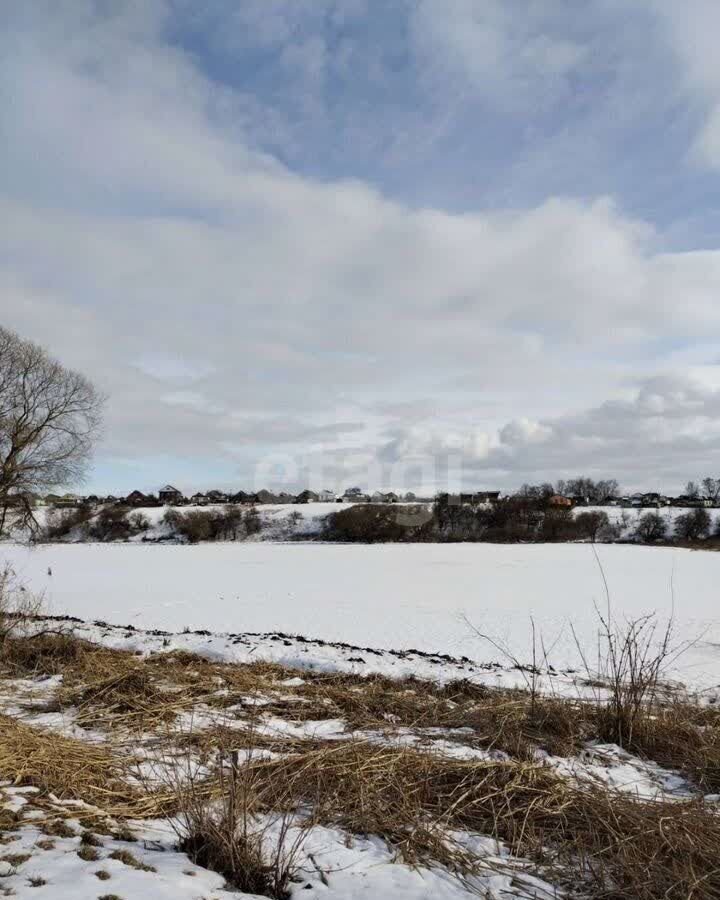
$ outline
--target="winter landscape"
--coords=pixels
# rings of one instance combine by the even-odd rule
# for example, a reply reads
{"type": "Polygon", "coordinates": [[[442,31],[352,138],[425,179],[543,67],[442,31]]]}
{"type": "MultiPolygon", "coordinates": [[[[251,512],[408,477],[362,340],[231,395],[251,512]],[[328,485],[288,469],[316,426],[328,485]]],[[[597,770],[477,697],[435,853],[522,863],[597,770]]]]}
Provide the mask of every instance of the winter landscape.
{"type": "Polygon", "coordinates": [[[4,4],[0,37],[0,229],[0,900],[720,900],[720,225],[714,204],[720,156],[720,6],[709,2],[510,0],[39,0],[4,4]]]}

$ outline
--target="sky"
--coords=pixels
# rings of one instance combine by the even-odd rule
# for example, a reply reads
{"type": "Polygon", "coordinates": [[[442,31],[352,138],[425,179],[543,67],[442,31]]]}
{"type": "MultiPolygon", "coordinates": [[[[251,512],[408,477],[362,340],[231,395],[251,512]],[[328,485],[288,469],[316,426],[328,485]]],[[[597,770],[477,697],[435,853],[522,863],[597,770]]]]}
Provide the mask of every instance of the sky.
{"type": "Polygon", "coordinates": [[[713,0],[257,0],[0,0],[0,321],[90,377],[108,397],[104,428],[85,490],[115,493],[173,483],[182,490],[283,488],[510,489],[522,483],[584,475],[617,478],[626,489],[679,491],[687,480],[720,473],[720,4],[713,0]]]}

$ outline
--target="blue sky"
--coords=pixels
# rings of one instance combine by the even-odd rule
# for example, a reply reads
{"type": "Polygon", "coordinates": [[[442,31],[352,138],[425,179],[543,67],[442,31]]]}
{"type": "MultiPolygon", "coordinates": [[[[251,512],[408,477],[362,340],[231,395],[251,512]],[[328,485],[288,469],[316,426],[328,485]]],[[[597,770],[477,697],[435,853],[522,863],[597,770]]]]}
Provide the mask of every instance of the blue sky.
{"type": "Polygon", "coordinates": [[[510,487],[525,480],[587,474],[618,477],[629,487],[680,488],[686,479],[712,473],[720,443],[720,214],[718,207],[720,156],[720,7],[709,0],[590,0],[581,7],[569,0],[216,0],[67,0],[8,3],[0,43],[0,133],[2,137],[0,291],[1,320],[91,376],[109,396],[105,430],[88,489],[115,492],[172,481],[182,487],[343,486],[349,482],[406,489],[442,486],[448,476],[467,485],[510,487]]]}

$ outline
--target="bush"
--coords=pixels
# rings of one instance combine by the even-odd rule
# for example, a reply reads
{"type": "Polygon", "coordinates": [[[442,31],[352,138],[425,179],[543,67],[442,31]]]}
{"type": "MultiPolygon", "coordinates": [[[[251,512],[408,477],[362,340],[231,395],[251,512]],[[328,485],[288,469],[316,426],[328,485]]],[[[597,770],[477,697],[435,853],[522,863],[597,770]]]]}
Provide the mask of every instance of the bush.
{"type": "Polygon", "coordinates": [[[658,513],[649,512],[643,515],[640,519],[637,526],[635,534],[641,540],[646,543],[651,543],[659,541],[665,538],[667,533],[667,524],[664,518],[658,513]]]}
{"type": "Polygon", "coordinates": [[[146,515],[140,512],[134,512],[129,517],[129,522],[133,533],[138,533],[149,530],[151,524],[146,515]]]}
{"type": "Polygon", "coordinates": [[[363,543],[384,542],[402,542],[422,539],[430,519],[430,515],[424,506],[401,506],[386,504],[357,504],[332,514],[325,519],[322,536],[325,540],[363,543]]]}
{"type": "Polygon", "coordinates": [[[566,541],[575,540],[585,536],[580,530],[572,512],[570,508],[550,508],[545,511],[540,530],[540,540],[547,541],[566,541]]]}
{"type": "Polygon", "coordinates": [[[127,507],[119,505],[103,507],[91,524],[89,530],[90,537],[94,540],[104,542],[128,540],[132,533],[132,528],[127,516],[128,511],[127,507]]]}
{"type": "Polygon", "coordinates": [[[574,527],[579,536],[590,540],[594,542],[599,539],[607,536],[610,523],[608,516],[605,512],[599,511],[594,511],[590,512],[583,512],[576,515],[574,521],[574,527]]]}
{"type": "Polygon", "coordinates": [[[677,517],[675,521],[675,536],[682,540],[695,541],[703,539],[708,536],[712,521],[710,516],[706,509],[700,507],[689,512],[677,517]]]}
{"type": "Polygon", "coordinates": [[[25,633],[27,624],[42,611],[42,597],[31,593],[18,579],[14,571],[8,564],[0,572],[0,659],[5,659],[8,642],[12,639],[25,633]]]}
{"type": "Polygon", "coordinates": [[[92,517],[92,509],[88,506],[81,506],[77,508],[61,509],[54,507],[48,510],[47,520],[41,536],[46,540],[53,541],[69,536],[76,529],[84,529],[92,517]]]}
{"type": "Polygon", "coordinates": [[[170,508],[165,514],[163,520],[176,534],[191,543],[213,541],[242,539],[247,535],[255,533],[261,529],[261,521],[254,508],[243,513],[238,505],[231,505],[219,510],[191,510],[184,513],[170,508]]]}
{"type": "Polygon", "coordinates": [[[544,500],[532,497],[524,496],[509,497],[491,505],[482,504],[476,506],[459,503],[446,495],[437,499],[434,505],[432,532],[434,537],[448,541],[477,541],[502,542],[532,541],[537,539],[543,518],[544,500]]]}
{"type": "Polygon", "coordinates": [[[252,507],[246,511],[243,517],[243,524],[247,535],[250,536],[257,534],[262,530],[262,522],[259,514],[255,507],[252,507]]]}
{"type": "Polygon", "coordinates": [[[274,817],[276,834],[270,837],[273,820],[261,815],[268,807],[263,794],[268,789],[256,780],[252,763],[239,764],[238,751],[228,751],[221,747],[219,751],[219,797],[211,798],[192,772],[188,780],[184,769],[170,782],[177,795],[180,809],[175,826],[180,840],[179,849],[187,854],[194,863],[222,875],[228,885],[244,893],[282,900],[289,900],[291,882],[297,879],[299,869],[298,856],[312,824],[312,819],[301,820],[286,812],[274,817]]]}

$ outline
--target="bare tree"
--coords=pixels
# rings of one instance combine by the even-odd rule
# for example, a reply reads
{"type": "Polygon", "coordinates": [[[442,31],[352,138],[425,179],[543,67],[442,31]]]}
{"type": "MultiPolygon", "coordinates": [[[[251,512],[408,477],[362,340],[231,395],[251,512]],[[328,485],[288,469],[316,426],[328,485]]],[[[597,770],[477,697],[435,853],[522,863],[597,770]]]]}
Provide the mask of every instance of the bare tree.
{"type": "Polygon", "coordinates": [[[33,526],[35,522],[32,510],[34,494],[79,482],[84,476],[99,426],[104,399],[85,376],[63,366],[38,345],[20,338],[16,333],[0,327],[0,534],[4,529],[9,511],[16,513],[21,523],[33,526]]]}
{"type": "Polygon", "coordinates": [[[699,498],[700,494],[700,489],[697,483],[693,481],[689,481],[686,485],[685,490],[685,496],[691,499],[695,499],[699,498]]]}
{"type": "Polygon", "coordinates": [[[703,496],[711,501],[716,504],[720,496],[720,478],[716,479],[711,477],[705,477],[702,482],[703,496]]]}
{"type": "Polygon", "coordinates": [[[675,520],[675,533],[678,538],[690,541],[696,541],[707,537],[712,524],[712,520],[710,515],[705,508],[696,508],[689,512],[679,516],[675,520]]]}
{"type": "Polygon", "coordinates": [[[560,495],[582,497],[588,500],[591,505],[597,505],[607,500],[618,496],[620,491],[619,482],[615,479],[607,479],[596,481],[588,477],[582,476],[558,481],[554,490],[560,495]]]}
{"type": "Polygon", "coordinates": [[[639,539],[647,543],[652,543],[664,539],[667,533],[667,522],[660,514],[652,512],[648,512],[640,518],[636,528],[636,534],[639,539]]]}

